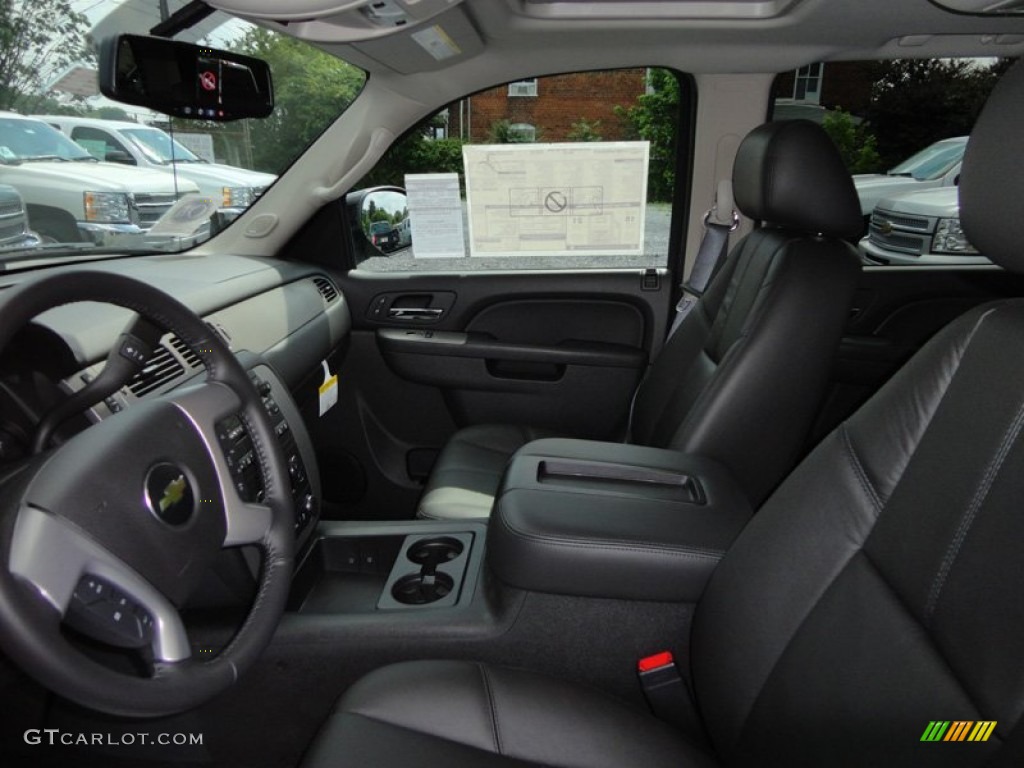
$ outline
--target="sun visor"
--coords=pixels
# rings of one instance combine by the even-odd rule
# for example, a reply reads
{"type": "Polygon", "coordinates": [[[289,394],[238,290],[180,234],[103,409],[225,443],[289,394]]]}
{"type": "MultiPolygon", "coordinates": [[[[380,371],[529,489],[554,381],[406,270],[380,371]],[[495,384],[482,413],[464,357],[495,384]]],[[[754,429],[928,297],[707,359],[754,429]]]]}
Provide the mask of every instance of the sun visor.
{"type": "Polygon", "coordinates": [[[352,45],[363,54],[402,74],[432,71],[446,67],[462,59],[471,58],[483,50],[483,41],[462,8],[455,8],[448,12],[436,17],[426,24],[417,27],[404,34],[384,37],[352,45]]]}

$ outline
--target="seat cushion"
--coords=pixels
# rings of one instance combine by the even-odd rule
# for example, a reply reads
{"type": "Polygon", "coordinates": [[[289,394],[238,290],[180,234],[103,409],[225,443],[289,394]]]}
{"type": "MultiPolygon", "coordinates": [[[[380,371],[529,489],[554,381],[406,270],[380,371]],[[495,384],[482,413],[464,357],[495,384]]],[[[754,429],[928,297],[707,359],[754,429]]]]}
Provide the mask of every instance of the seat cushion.
{"type": "Polygon", "coordinates": [[[509,459],[515,451],[532,440],[556,436],[553,432],[529,427],[509,425],[478,425],[462,429],[451,438],[439,456],[419,504],[418,517],[434,519],[467,519],[488,517],[502,476],[509,459]]]}
{"type": "Polygon", "coordinates": [[[487,767],[548,766],[555,768],[620,768],[630,766],[685,768],[710,767],[718,763],[685,740],[675,729],[649,715],[593,689],[524,672],[461,661],[403,662],[378,670],[362,679],[346,693],[307,753],[303,767],[370,766],[377,768],[487,767]]]}

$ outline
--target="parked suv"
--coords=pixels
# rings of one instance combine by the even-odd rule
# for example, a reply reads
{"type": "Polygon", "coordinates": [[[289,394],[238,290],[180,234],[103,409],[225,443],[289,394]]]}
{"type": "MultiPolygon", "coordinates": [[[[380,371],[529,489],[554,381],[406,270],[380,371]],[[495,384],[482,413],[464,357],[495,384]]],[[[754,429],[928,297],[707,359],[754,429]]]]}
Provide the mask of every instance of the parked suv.
{"type": "Polygon", "coordinates": [[[105,244],[124,236],[145,233],[183,194],[199,192],[198,185],[186,179],[175,179],[171,174],[100,161],[53,127],[39,120],[9,112],[0,112],[0,181],[16,188],[25,202],[32,229],[45,239],[63,243],[84,241],[105,244]]]}
{"type": "Polygon", "coordinates": [[[868,236],[859,243],[861,251],[867,263],[896,264],[975,264],[988,262],[966,238],[960,225],[958,191],[957,187],[945,187],[893,196],[882,200],[871,214],[868,236]]]}
{"type": "Polygon", "coordinates": [[[955,187],[958,180],[962,160],[968,137],[961,136],[940,140],[918,152],[884,174],[861,174],[853,176],[864,217],[869,216],[882,199],[903,193],[920,191],[937,187],[955,187]]]}
{"type": "Polygon", "coordinates": [[[204,160],[159,128],[139,123],[57,115],[36,115],[37,119],[43,120],[67,135],[100,160],[156,170],[173,171],[180,177],[195,183],[201,194],[220,200],[223,209],[227,209],[236,215],[246,208],[271,184],[276,180],[277,176],[204,160]]]}

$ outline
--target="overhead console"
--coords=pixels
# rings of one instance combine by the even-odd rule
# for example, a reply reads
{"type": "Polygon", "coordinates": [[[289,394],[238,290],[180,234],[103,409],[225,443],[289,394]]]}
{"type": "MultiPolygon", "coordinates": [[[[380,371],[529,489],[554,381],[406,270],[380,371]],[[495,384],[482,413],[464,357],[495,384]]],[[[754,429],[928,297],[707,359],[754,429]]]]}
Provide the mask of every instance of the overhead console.
{"type": "Polygon", "coordinates": [[[673,602],[696,602],[723,554],[750,519],[753,509],[725,469],[713,461],[672,451],[622,444],[557,438],[531,441],[512,457],[490,519],[488,561],[501,582],[520,589],[568,595],[673,602]]]}

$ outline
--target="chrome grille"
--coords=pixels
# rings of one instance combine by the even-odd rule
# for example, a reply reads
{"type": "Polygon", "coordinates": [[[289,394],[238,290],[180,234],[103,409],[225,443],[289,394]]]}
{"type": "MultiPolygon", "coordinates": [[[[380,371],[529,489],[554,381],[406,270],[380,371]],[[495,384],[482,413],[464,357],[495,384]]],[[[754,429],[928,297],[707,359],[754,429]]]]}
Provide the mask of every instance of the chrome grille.
{"type": "Polygon", "coordinates": [[[0,245],[4,245],[13,242],[17,242],[23,240],[26,234],[23,220],[18,222],[10,223],[0,222],[0,245]]]}
{"type": "Polygon", "coordinates": [[[6,201],[0,202],[0,218],[12,216],[19,216],[23,215],[23,209],[21,203],[16,200],[12,201],[6,201]]]}
{"type": "Polygon", "coordinates": [[[920,236],[904,233],[893,232],[883,233],[873,221],[869,229],[869,241],[882,248],[918,255],[928,252],[930,244],[930,235],[920,236]]]}
{"type": "Polygon", "coordinates": [[[177,200],[179,196],[172,193],[165,194],[134,194],[134,206],[138,216],[138,225],[147,230],[162,217],[177,200]]]}
{"type": "Polygon", "coordinates": [[[932,227],[932,221],[927,218],[912,217],[891,213],[887,211],[881,212],[875,211],[871,216],[871,224],[881,226],[887,221],[891,226],[922,231],[931,231],[932,227]]]}

